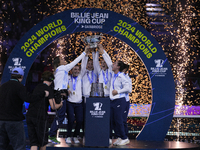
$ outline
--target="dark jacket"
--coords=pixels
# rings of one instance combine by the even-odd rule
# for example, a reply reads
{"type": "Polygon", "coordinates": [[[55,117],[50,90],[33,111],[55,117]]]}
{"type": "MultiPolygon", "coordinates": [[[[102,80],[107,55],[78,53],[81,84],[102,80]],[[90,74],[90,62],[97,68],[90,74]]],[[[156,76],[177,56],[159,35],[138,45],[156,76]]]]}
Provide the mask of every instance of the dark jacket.
{"type": "Polygon", "coordinates": [[[54,93],[52,88],[43,83],[39,83],[41,84],[38,84],[35,88],[33,92],[34,95],[34,93],[36,94],[41,92],[42,91],[49,91],[49,96],[41,99],[30,104],[27,112],[26,117],[33,117],[38,120],[45,120],[47,119],[47,115],[49,114],[47,114],[49,103],[49,99],[50,99],[54,98],[54,93]]]}
{"type": "Polygon", "coordinates": [[[43,91],[39,92],[41,93],[32,94],[28,93],[25,86],[22,85],[18,80],[14,79],[12,80],[11,78],[11,80],[1,85],[0,90],[0,120],[9,121],[21,121],[25,119],[25,118],[22,112],[22,109],[24,101],[30,103],[36,101],[38,98],[39,100],[44,97],[45,97],[45,92],[43,91]]]}

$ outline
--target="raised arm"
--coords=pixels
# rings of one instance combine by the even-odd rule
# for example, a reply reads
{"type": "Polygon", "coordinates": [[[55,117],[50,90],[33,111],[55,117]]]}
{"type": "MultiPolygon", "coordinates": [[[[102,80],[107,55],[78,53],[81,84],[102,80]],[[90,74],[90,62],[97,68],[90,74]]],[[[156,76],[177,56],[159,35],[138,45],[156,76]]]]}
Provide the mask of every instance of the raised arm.
{"type": "Polygon", "coordinates": [[[86,53],[85,51],[73,61],[70,63],[66,65],[65,64],[65,69],[67,72],[71,70],[79,61],[85,57],[86,53]]]}
{"type": "Polygon", "coordinates": [[[102,45],[100,44],[98,44],[100,54],[101,53],[102,54],[103,58],[105,61],[108,67],[108,68],[112,70],[112,61],[110,57],[105,50],[104,50],[102,45]]]}
{"type": "Polygon", "coordinates": [[[98,71],[96,66],[94,65],[96,65],[98,60],[96,59],[96,55],[94,51],[93,50],[92,55],[93,60],[94,72],[97,76],[98,75],[98,71]]]}
{"type": "Polygon", "coordinates": [[[99,74],[101,70],[101,68],[99,62],[99,52],[97,51],[95,55],[94,65],[94,69],[95,67],[98,75],[99,74]]]}
{"type": "Polygon", "coordinates": [[[89,46],[86,46],[85,49],[86,54],[85,57],[83,57],[81,64],[81,69],[80,74],[82,78],[84,74],[85,74],[86,70],[86,68],[88,60],[89,50],[89,46]]]}

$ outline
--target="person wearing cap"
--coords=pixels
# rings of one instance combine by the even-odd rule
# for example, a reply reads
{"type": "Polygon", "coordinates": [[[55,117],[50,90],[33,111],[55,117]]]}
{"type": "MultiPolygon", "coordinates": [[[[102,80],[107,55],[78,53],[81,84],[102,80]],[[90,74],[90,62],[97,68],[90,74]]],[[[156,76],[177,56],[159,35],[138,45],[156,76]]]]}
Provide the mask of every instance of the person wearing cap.
{"type": "Polygon", "coordinates": [[[14,150],[26,150],[26,140],[23,121],[25,118],[22,112],[23,104],[24,102],[28,102],[30,103],[42,98],[49,96],[49,92],[45,90],[46,91],[41,91],[37,93],[32,94],[28,93],[24,85],[21,84],[24,74],[24,72],[22,68],[18,67],[19,68],[14,68],[11,73],[11,79],[5,83],[0,86],[0,104],[1,102],[0,109],[0,149],[3,150],[7,149],[10,144],[12,146],[14,150]]]}
{"type": "Polygon", "coordinates": [[[47,118],[48,114],[47,113],[49,104],[53,110],[55,110],[61,107],[62,107],[62,101],[58,104],[55,103],[54,94],[53,88],[50,87],[54,79],[54,77],[53,73],[49,71],[44,71],[46,72],[43,72],[41,77],[43,82],[37,85],[34,90],[33,93],[38,93],[45,90],[49,91],[49,96],[44,98],[41,98],[40,100],[30,104],[27,113],[26,117],[27,116],[26,120],[28,128],[28,134],[30,142],[31,150],[37,150],[39,146],[40,150],[45,150],[48,143],[48,135],[47,118]]]}

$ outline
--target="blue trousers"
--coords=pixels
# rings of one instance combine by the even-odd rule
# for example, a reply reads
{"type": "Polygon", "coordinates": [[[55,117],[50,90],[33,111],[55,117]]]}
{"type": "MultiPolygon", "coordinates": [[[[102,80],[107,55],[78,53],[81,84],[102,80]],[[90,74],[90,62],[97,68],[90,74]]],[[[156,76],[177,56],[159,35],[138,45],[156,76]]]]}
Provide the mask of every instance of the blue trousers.
{"type": "Polygon", "coordinates": [[[122,98],[121,98],[113,100],[110,101],[110,120],[111,118],[110,123],[111,127],[109,128],[111,129],[110,132],[110,138],[112,135],[112,131],[113,129],[117,137],[120,137],[122,139],[126,139],[127,137],[126,133],[125,135],[124,122],[124,113],[126,106],[126,101],[124,97],[122,98]]]}
{"type": "Polygon", "coordinates": [[[49,136],[54,137],[52,136],[56,136],[58,128],[59,128],[59,125],[61,125],[65,118],[66,108],[66,100],[63,101],[63,105],[58,111],[57,109],[57,113],[58,117],[56,119],[55,117],[52,123],[51,128],[49,132],[49,136]],[[58,125],[57,123],[58,121],[58,125]]]}
{"type": "Polygon", "coordinates": [[[72,135],[72,130],[74,123],[75,119],[76,120],[76,124],[74,133],[73,137],[77,137],[80,133],[80,130],[82,126],[83,120],[83,104],[81,103],[72,103],[68,101],[67,102],[67,117],[68,121],[67,132],[67,137],[71,137],[72,135]]]}
{"type": "Polygon", "coordinates": [[[14,150],[26,150],[26,140],[24,128],[24,124],[23,121],[0,121],[0,150],[6,150],[8,148],[9,144],[9,142],[12,146],[14,150]]]}
{"type": "Polygon", "coordinates": [[[126,102],[126,105],[123,117],[124,128],[126,136],[128,137],[128,130],[127,119],[130,106],[130,102],[128,102],[130,101],[126,102]]]}

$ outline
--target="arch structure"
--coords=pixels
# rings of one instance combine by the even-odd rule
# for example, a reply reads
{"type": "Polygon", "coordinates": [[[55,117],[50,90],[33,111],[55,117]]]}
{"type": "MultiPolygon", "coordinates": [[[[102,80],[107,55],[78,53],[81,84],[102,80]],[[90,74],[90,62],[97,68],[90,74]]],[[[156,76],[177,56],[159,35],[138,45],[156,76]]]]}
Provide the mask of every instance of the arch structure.
{"type": "Polygon", "coordinates": [[[91,8],[80,8],[62,12],[49,17],[40,22],[28,31],[20,40],[14,48],[8,59],[3,72],[1,83],[7,82],[10,78],[10,73],[14,67],[20,67],[24,69],[25,75],[22,83],[25,84],[26,78],[31,67],[38,54],[43,50],[51,43],[55,40],[67,34],[71,34],[76,32],[87,31],[100,32],[108,34],[121,40],[128,44],[137,53],[144,63],[148,71],[152,87],[152,104],[150,113],[147,121],[143,128],[136,138],[137,140],[154,141],[163,141],[166,135],[172,120],[175,106],[175,87],[174,80],[170,65],[162,49],[156,40],[151,36],[149,32],[136,22],[129,18],[117,13],[103,9],[91,8]]]}

